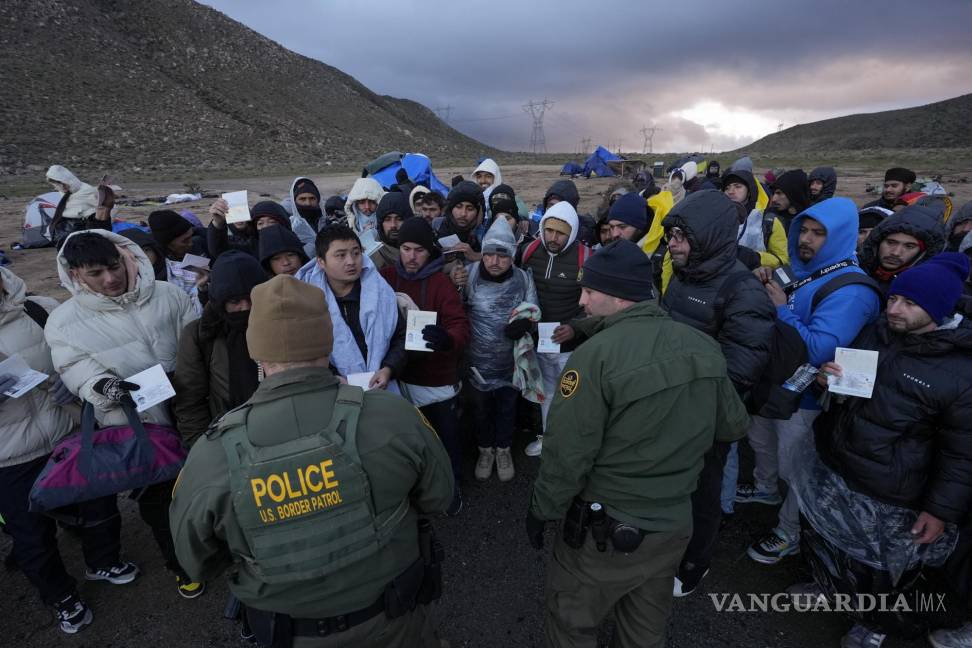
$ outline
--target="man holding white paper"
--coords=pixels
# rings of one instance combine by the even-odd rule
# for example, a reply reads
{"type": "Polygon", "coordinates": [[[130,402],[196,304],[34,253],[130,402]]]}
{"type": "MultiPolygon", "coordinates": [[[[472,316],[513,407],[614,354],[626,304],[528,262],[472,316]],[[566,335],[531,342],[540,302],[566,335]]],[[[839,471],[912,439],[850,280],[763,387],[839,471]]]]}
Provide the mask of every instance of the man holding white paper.
{"type": "MultiPolygon", "coordinates": [[[[99,230],[72,234],[68,237],[57,258],[58,272],[62,283],[74,296],[52,312],[45,330],[54,365],[68,389],[93,405],[97,421],[103,426],[128,425],[123,405],[138,386],[125,380],[159,363],[167,374],[175,370],[178,339],[183,328],[197,317],[188,296],[174,285],[155,279],[151,263],[137,243],[111,232],[99,230]]],[[[168,568],[175,573],[179,594],[190,599],[203,592],[201,584],[189,582],[177,562],[168,528],[168,509],[172,483],[161,483],[145,488],[139,499],[140,516],[150,527],[168,568]]],[[[132,563],[123,563],[109,569],[89,569],[88,580],[104,580],[115,584],[129,582],[139,571],[132,563]]],[[[143,421],[172,427],[173,421],[166,401],[138,414],[143,421]]]]}
{"type": "Polygon", "coordinates": [[[458,292],[443,272],[443,257],[435,242],[433,230],[423,218],[411,218],[404,222],[398,233],[400,259],[395,265],[382,268],[381,274],[395,292],[404,293],[418,306],[419,311],[430,314],[419,332],[427,350],[409,352],[407,365],[400,379],[410,401],[419,408],[438,433],[450,456],[456,481],[454,500],[446,514],[457,515],[462,508],[461,491],[459,485],[461,474],[461,434],[458,421],[459,363],[464,349],[469,341],[469,324],[458,292]]]}
{"type": "Polygon", "coordinates": [[[396,380],[405,367],[405,319],[400,317],[394,292],[381,277],[374,265],[364,252],[359,236],[346,225],[334,224],[319,234],[316,243],[316,259],[298,271],[295,278],[316,286],[324,291],[334,328],[335,345],[330,360],[333,370],[340,376],[345,377],[352,374],[373,373],[369,388],[398,390],[396,380]]]}
{"type": "Polygon", "coordinates": [[[183,290],[191,299],[197,314],[202,314],[203,302],[208,300],[209,260],[198,256],[191,267],[186,261],[187,257],[194,257],[190,253],[193,243],[193,229],[191,223],[173,210],[158,210],[150,213],[148,220],[152,236],[163,250],[165,255],[167,281],[183,290]]]}
{"type": "MultiPolygon", "coordinates": [[[[67,571],[58,550],[56,525],[52,517],[28,511],[29,494],[56,444],[71,433],[74,424],[63,406],[74,402],[74,397],[58,378],[51,387],[36,386],[17,398],[5,394],[19,379],[0,367],[0,513],[5,523],[5,530],[13,539],[12,559],[38,592],[44,604],[54,607],[61,631],[72,635],[92,622],[92,612],[78,595],[75,579],[67,571]]],[[[58,301],[44,297],[28,296],[26,283],[9,269],[0,267],[0,360],[4,366],[20,365],[40,374],[55,375],[49,348],[44,339],[44,328],[48,313],[58,306],[58,301]]],[[[103,524],[84,528],[85,561],[91,565],[105,558],[110,565],[118,560],[117,552],[111,556],[111,545],[118,543],[117,531],[103,524]],[[92,547],[97,547],[100,557],[93,554],[92,547]]]]}
{"type": "Polygon", "coordinates": [[[497,218],[486,234],[482,245],[483,259],[469,267],[469,279],[465,295],[471,330],[468,358],[471,370],[469,393],[474,404],[477,442],[479,453],[475,471],[476,478],[481,481],[489,480],[495,465],[499,481],[511,481],[516,474],[510,449],[513,441],[517,398],[520,392],[513,386],[514,368],[514,342],[525,336],[532,342],[533,323],[528,317],[511,320],[513,312],[525,302],[536,307],[538,299],[532,275],[512,265],[516,251],[516,240],[506,218],[497,218]]]}
{"type": "MultiPolygon", "coordinates": [[[[871,565],[890,572],[884,548],[901,543],[900,535],[910,530],[911,542],[924,546],[919,560],[934,566],[946,562],[954,546],[958,525],[967,524],[972,507],[972,324],[954,311],[970,268],[965,254],[943,253],[901,274],[890,284],[886,313],[875,323],[865,327],[846,351],[878,354],[871,398],[830,394],[830,407],[814,423],[816,447],[820,460],[806,468],[806,480],[797,486],[802,512],[813,528],[810,560],[825,568],[813,570],[826,593],[840,585],[842,592],[854,593],[853,580],[827,569],[834,550],[848,552],[839,561],[848,572],[868,571],[871,565]],[[849,553],[849,547],[869,548],[866,555],[849,553]]],[[[817,383],[825,390],[835,377],[846,376],[848,368],[831,361],[822,365],[817,383]]],[[[883,628],[857,626],[850,631],[871,636],[869,645],[881,645],[883,628]]],[[[913,568],[919,557],[915,553],[902,571],[913,568]]],[[[966,638],[972,638],[972,624],[965,628],[966,638]]],[[[867,593],[883,594],[872,584],[867,593]]],[[[950,577],[962,570],[946,570],[950,577]]],[[[967,591],[969,583],[955,583],[967,591]]]]}

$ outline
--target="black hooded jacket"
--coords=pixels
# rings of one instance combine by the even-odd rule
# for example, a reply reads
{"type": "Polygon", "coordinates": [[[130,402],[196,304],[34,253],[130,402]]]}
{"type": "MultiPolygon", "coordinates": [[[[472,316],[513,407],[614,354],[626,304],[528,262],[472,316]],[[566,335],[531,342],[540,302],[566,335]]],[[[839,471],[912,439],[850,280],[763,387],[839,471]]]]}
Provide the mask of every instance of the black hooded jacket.
{"type": "Polygon", "coordinates": [[[386,216],[393,213],[398,215],[403,221],[413,217],[414,215],[412,210],[408,203],[408,194],[397,191],[391,191],[384,194],[378,204],[376,210],[377,232],[380,241],[397,248],[397,243],[392,242],[386,237],[382,223],[386,216]]]}
{"type": "Polygon", "coordinates": [[[945,227],[934,210],[927,207],[914,205],[888,217],[873,229],[863,243],[859,261],[862,269],[878,281],[883,293],[886,295],[894,276],[929,259],[944,250],[946,243],[945,227]],[[926,249],[918,255],[916,260],[893,275],[885,276],[880,270],[879,245],[886,237],[898,233],[903,233],[914,237],[923,242],[926,249]]]}
{"type": "Polygon", "coordinates": [[[473,182],[463,180],[454,185],[447,198],[444,216],[437,218],[433,225],[438,238],[454,235],[458,236],[461,241],[468,244],[474,251],[479,252],[481,248],[481,242],[475,231],[480,224],[475,222],[469,227],[461,228],[457,225],[452,214],[453,208],[461,202],[470,202],[478,207],[481,219],[485,214],[485,201],[480,186],[473,182]]]}
{"type": "Polygon", "coordinates": [[[266,273],[272,273],[270,262],[274,256],[283,252],[293,252],[299,256],[303,265],[308,261],[304,248],[296,234],[284,227],[276,225],[262,229],[259,236],[259,260],[266,273]]]}
{"type": "Polygon", "coordinates": [[[733,170],[724,175],[722,181],[723,188],[733,181],[734,178],[742,181],[748,188],[748,194],[745,206],[747,216],[755,208],[758,198],[758,192],[756,179],[750,171],[744,170],[733,170]]]}
{"type": "Polygon", "coordinates": [[[552,196],[556,196],[561,200],[565,201],[571,204],[576,210],[580,200],[579,193],[574,182],[570,180],[558,180],[552,184],[545,194],[542,203],[545,210],[547,201],[552,196]]]}
{"type": "Polygon", "coordinates": [[[834,196],[837,188],[837,175],[836,171],[833,167],[825,166],[813,169],[807,179],[808,184],[807,195],[812,205],[816,203],[834,196]],[[820,194],[815,197],[810,196],[809,187],[809,183],[815,180],[819,180],[823,182],[823,187],[820,194]]]}
{"type": "Polygon", "coordinates": [[[740,394],[749,389],[761,375],[769,358],[771,333],[776,315],[775,309],[759,279],[737,260],[737,209],[727,197],[715,190],[702,190],[689,195],[675,206],[662,222],[667,232],[671,227],[679,227],[685,232],[691,247],[687,266],[675,269],[671,281],[661,300],[661,305],[673,319],[698,329],[714,337],[720,344],[726,358],[728,375],[740,394]],[[719,310],[714,306],[720,291],[726,303],[719,310]],[[728,279],[736,283],[734,288],[723,290],[723,286],[728,279]]]}
{"type": "Polygon", "coordinates": [[[972,324],[963,319],[955,328],[942,328],[922,335],[892,333],[884,317],[864,328],[850,347],[880,352],[872,399],[850,397],[834,405],[814,422],[817,449],[823,461],[843,478],[852,489],[888,503],[927,512],[944,521],[959,523],[972,509],[972,345],[972,324]]]}

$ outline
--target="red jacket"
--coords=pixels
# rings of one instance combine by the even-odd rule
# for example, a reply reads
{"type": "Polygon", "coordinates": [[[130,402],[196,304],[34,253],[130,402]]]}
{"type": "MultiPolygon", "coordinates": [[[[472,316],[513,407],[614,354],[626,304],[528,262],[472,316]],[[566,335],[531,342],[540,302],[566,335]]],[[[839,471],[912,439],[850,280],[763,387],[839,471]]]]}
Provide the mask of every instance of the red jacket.
{"type": "Polygon", "coordinates": [[[460,295],[452,282],[441,270],[441,262],[437,259],[418,272],[416,279],[406,279],[399,274],[398,265],[382,267],[380,273],[395,291],[407,294],[421,310],[438,312],[437,324],[445,328],[453,341],[453,348],[446,352],[434,352],[408,351],[407,365],[399,380],[406,383],[431,387],[457,384],[459,380],[458,369],[459,363],[470,336],[469,322],[460,295]]]}

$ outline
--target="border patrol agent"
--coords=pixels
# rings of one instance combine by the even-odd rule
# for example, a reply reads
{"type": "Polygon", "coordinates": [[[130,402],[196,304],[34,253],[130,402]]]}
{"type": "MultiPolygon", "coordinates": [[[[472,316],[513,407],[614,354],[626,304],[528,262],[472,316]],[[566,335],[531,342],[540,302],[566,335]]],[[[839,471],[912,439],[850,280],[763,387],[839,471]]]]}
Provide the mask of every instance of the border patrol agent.
{"type": "Polygon", "coordinates": [[[616,621],[612,647],[664,647],[666,622],[670,612],[673,579],[691,534],[691,498],[706,454],[719,431],[727,442],[745,436],[749,417],[726,373],[725,359],[718,344],[702,332],[674,321],[653,303],[651,262],[635,244],[621,239],[603,248],[583,265],[581,304],[590,318],[571,323],[581,334],[591,337],[573,353],[561,377],[550,411],[539,475],[535,483],[525,526],[534,548],[542,548],[545,521],[563,520],[563,533],[557,537],[547,571],[544,645],[557,648],[595,647],[597,625],[613,610],[616,621]]]}
{"type": "Polygon", "coordinates": [[[175,489],[170,514],[177,555],[184,569],[196,579],[210,579],[229,568],[231,592],[245,605],[247,619],[260,644],[276,647],[322,648],[336,646],[439,647],[425,604],[437,598],[441,590],[441,548],[431,537],[431,526],[418,515],[444,512],[453,497],[453,476],[448,456],[433,430],[415,408],[395,394],[340,385],[328,368],[333,333],[323,292],[284,274],[253,289],[247,341],[251,356],[260,363],[266,377],[249,401],[222,417],[193,447],[175,489]]]}

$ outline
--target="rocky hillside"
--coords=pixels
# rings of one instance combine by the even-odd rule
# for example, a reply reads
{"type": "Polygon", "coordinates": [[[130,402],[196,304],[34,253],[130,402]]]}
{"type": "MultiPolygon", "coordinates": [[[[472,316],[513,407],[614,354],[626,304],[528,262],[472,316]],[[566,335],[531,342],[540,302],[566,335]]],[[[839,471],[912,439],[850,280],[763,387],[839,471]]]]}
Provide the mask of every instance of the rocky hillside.
{"type": "Polygon", "coordinates": [[[91,173],[105,171],[125,175],[176,172],[182,169],[251,171],[302,167],[312,170],[335,166],[356,166],[387,150],[420,151],[436,158],[490,154],[492,149],[455,131],[418,103],[375,94],[351,77],[334,68],[292,52],[214,10],[190,0],[3,0],[0,4],[0,57],[4,86],[0,96],[0,174],[34,174],[54,162],[91,173]]]}
{"type": "Polygon", "coordinates": [[[963,149],[972,147],[972,93],[943,101],[917,107],[873,113],[852,115],[795,126],[767,136],[739,150],[752,154],[785,155],[822,152],[888,149],[963,149]]]}

